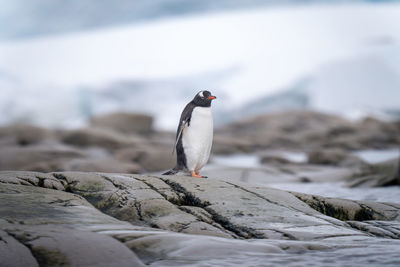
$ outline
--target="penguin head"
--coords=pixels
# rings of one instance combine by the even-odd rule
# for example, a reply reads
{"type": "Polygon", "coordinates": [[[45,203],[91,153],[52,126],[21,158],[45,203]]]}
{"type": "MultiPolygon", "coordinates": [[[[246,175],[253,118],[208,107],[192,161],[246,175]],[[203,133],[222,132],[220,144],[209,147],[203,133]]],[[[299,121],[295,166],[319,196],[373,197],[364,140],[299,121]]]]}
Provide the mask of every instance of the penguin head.
{"type": "Polygon", "coordinates": [[[217,98],[211,94],[211,92],[210,92],[206,90],[198,92],[192,101],[196,106],[205,107],[210,107],[211,105],[211,101],[217,98]]]}

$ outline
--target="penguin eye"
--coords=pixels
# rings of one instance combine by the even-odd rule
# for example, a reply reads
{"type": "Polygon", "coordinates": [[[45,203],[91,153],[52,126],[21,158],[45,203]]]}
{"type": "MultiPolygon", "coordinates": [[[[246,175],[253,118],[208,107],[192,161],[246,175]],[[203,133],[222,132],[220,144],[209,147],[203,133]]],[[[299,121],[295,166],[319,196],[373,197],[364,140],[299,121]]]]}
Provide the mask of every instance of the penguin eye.
{"type": "Polygon", "coordinates": [[[204,98],[209,99],[207,98],[211,96],[211,93],[209,91],[205,90],[206,91],[202,91],[203,95],[202,93],[203,97],[204,98]]]}

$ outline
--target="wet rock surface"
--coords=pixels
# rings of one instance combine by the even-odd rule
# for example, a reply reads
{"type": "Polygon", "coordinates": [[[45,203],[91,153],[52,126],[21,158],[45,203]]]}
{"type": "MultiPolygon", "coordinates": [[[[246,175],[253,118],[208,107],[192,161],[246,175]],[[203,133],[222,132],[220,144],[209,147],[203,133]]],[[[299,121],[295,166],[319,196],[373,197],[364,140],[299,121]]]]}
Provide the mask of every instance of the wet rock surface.
{"type": "Polygon", "coordinates": [[[320,197],[228,181],[212,179],[198,179],[182,176],[171,176],[70,172],[56,172],[52,173],[0,171],[0,237],[0,252],[5,263],[16,266],[59,265],[70,266],[97,265],[140,266],[144,264],[155,266],[204,265],[283,264],[287,265],[322,264],[335,259],[337,264],[346,264],[348,257],[357,255],[352,265],[398,265],[400,261],[397,256],[400,251],[400,205],[389,203],[377,203],[320,197]],[[20,255],[14,262],[15,255],[20,255]]]}

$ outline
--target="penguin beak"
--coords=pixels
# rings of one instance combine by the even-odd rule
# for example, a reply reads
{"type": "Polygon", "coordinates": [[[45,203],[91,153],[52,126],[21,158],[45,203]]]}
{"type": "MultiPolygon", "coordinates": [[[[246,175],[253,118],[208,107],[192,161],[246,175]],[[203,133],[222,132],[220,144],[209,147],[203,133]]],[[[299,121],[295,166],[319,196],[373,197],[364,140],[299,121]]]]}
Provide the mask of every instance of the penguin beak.
{"type": "Polygon", "coordinates": [[[208,99],[212,100],[217,98],[214,96],[210,96],[209,95],[208,99]]]}

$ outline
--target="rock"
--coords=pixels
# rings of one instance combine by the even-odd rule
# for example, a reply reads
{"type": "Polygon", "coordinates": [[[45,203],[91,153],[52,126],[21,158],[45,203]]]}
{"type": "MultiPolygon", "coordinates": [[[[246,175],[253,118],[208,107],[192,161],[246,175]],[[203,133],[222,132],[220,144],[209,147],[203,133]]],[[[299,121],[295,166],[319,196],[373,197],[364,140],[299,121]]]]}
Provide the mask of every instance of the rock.
{"type": "Polygon", "coordinates": [[[359,168],[324,165],[314,165],[304,164],[300,162],[278,163],[274,161],[272,156],[271,160],[268,164],[264,164],[254,167],[239,167],[220,164],[218,165],[211,163],[207,167],[202,173],[210,178],[218,179],[221,177],[229,177],[230,181],[244,182],[252,184],[257,184],[267,186],[270,184],[279,183],[292,183],[308,181],[309,182],[344,182],[350,177],[359,172],[359,168]]]}
{"type": "Polygon", "coordinates": [[[122,149],[116,151],[115,156],[116,159],[123,162],[133,162],[140,165],[145,171],[150,172],[164,171],[165,170],[170,169],[175,166],[176,162],[176,155],[172,153],[171,147],[160,146],[156,147],[148,146],[144,148],[134,148],[134,147],[122,149]]]}
{"type": "Polygon", "coordinates": [[[44,173],[27,171],[0,171],[0,184],[10,184],[25,185],[41,187],[51,189],[61,190],[65,190],[64,185],[65,187],[65,181],[57,178],[53,175],[44,173]]]}
{"type": "Polygon", "coordinates": [[[80,230],[54,226],[50,227],[42,226],[31,227],[17,226],[9,226],[5,225],[7,232],[16,237],[22,243],[29,248],[40,266],[110,266],[114,265],[121,266],[145,266],[132,251],[118,241],[108,236],[80,230]]]}
{"type": "Polygon", "coordinates": [[[1,266],[39,266],[36,260],[33,256],[28,248],[22,244],[17,241],[14,237],[10,235],[6,232],[0,229],[0,248],[1,262],[1,266]]]}
{"type": "Polygon", "coordinates": [[[351,126],[351,124],[340,118],[335,116],[309,111],[287,111],[289,112],[274,113],[253,117],[236,122],[217,130],[217,133],[224,135],[233,137],[251,142],[255,148],[259,149],[268,148],[287,148],[291,149],[308,148],[313,147],[320,144],[329,129],[342,125],[351,126]]]}
{"type": "Polygon", "coordinates": [[[331,165],[338,166],[360,167],[366,165],[361,159],[354,155],[350,154],[350,153],[340,149],[324,149],[322,150],[314,150],[309,152],[307,156],[308,158],[308,163],[313,164],[331,165]]]}
{"type": "Polygon", "coordinates": [[[359,131],[358,129],[359,137],[359,142],[365,147],[373,148],[378,149],[384,149],[388,147],[387,143],[388,144],[394,144],[396,148],[400,142],[400,134],[399,136],[400,129],[400,125],[395,122],[390,122],[380,121],[376,119],[372,118],[366,118],[358,123],[359,131]]]}
{"type": "Polygon", "coordinates": [[[321,265],[335,257],[335,264],[345,265],[352,256],[357,255],[357,264],[364,265],[372,262],[379,265],[397,262],[400,249],[400,205],[389,203],[378,203],[319,197],[241,183],[209,179],[195,179],[191,177],[73,172],[42,173],[24,172],[0,172],[0,225],[1,229],[0,252],[7,254],[1,257],[8,260],[18,253],[18,262],[34,265],[59,265],[140,266],[146,265],[173,266],[194,264],[212,266],[223,265],[236,266],[265,264],[266,260],[277,265],[293,262],[297,265],[316,264],[321,265]],[[378,250],[380,257],[375,257],[378,250]]]}
{"type": "Polygon", "coordinates": [[[264,155],[260,157],[260,162],[263,164],[285,164],[290,163],[292,162],[283,157],[276,155],[264,155]]]}
{"type": "Polygon", "coordinates": [[[143,170],[141,166],[132,162],[121,162],[116,160],[112,158],[108,158],[104,159],[75,159],[70,161],[63,164],[63,169],[67,171],[89,171],[87,172],[94,171],[98,172],[121,173],[139,173],[143,170]]]}
{"type": "MultiPolygon", "coordinates": [[[[356,211],[351,206],[361,207],[358,201],[329,199],[309,198],[322,204],[337,208],[347,215],[341,217],[318,209],[307,197],[274,189],[254,187],[212,180],[199,180],[194,183],[192,178],[168,176],[152,177],[128,175],[97,174],[68,172],[54,174],[54,177],[62,181],[67,187],[67,191],[79,194],[90,201],[95,206],[102,211],[115,217],[132,223],[158,227],[167,230],[200,234],[232,237],[253,238],[272,238],[271,233],[281,233],[281,238],[304,239],[315,238],[319,235],[311,231],[309,236],[291,231],[284,230],[289,226],[304,227],[323,224],[325,229],[330,228],[327,224],[332,224],[332,229],[328,231],[331,236],[337,231],[337,226],[346,226],[341,221],[322,216],[319,212],[341,220],[393,220],[400,212],[392,206],[373,206],[363,203],[363,208],[368,207],[368,212],[356,211]],[[365,213],[367,217],[356,215],[365,213]],[[378,207],[379,213],[375,211],[378,207]]],[[[338,232],[349,231],[353,230],[343,228],[338,232]]]]}
{"type": "Polygon", "coordinates": [[[292,192],[295,196],[309,205],[309,206],[325,215],[344,221],[360,221],[381,220],[388,221],[397,219],[399,215],[398,211],[389,205],[364,201],[358,201],[342,199],[331,198],[292,192]]]}
{"type": "Polygon", "coordinates": [[[154,148],[150,148],[143,153],[141,155],[138,160],[138,162],[146,171],[153,172],[162,171],[170,169],[174,167],[176,163],[176,154],[172,154],[172,153],[169,146],[168,149],[164,148],[158,148],[160,149],[154,148]]]}
{"type": "Polygon", "coordinates": [[[220,135],[218,135],[218,134],[214,136],[212,148],[212,152],[215,154],[227,154],[242,153],[246,153],[250,152],[254,150],[253,144],[247,140],[245,140],[238,138],[231,137],[220,135]]]}
{"type": "Polygon", "coordinates": [[[153,118],[152,116],[144,114],[129,113],[117,112],[119,113],[114,113],[103,115],[93,117],[90,121],[92,127],[109,129],[120,132],[124,134],[147,134],[152,130],[153,118]]]}
{"type": "Polygon", "coordinates": [[[216,130],[216,135],[222,136],[248,142],[252,151],[268,149],[280,149],[311,150],[325,148],[338,148],[346,150],[354,150],[372,148],[390,148],[400,143],[399,126],[394,122],[383,122],[371,119],[367,119],[361,122],[351,122],[337,116],[310,111],[287,111],[285,112],[273,113],[252,117],[235,122],[222,127],[216,130]]]}
{"type": "Polygon", "coordinates": [[[79,147],[99,147],[108,149],[113,150],[125,147],[139,143],[143,141],[143,140],[137,137],[127,137],[119,133],[108,130],[88,128],[89,129],[70,130],[72,131],[64,131],[60,133],[60,138],[63,143],[79,147]]]}
{"type": "Polygon", "coordinates": [[[6,184],[2,184],[0,198],[2,204],[0,208],[0,227],[7,235],[14,238],[13,242],[7,244],[5,254],[2,258],[11,258],[18,244],[20,253],[18,258],[13,260],[11,266],[18,262],[32,262],[32,266],[60,266],[64,265],[71,266],[109,266],[115,264],[123,266],[144,266],[132,251],[118,241],[108,236],[86,230],[85,227],[102,226],[106,228],[115,225],[123,226],[124,224],[95,210],[87,201],[80,197],[69,193],[37,187],[6,184]],[[21,247],[29,248],[30,252],[24,251],[21,247]],[[12,212],[13,208],[19,212],[12,212]],[[31,260],[33,255],[35,261],[31,260]]]}
{"type": "Polygon", "coordinates": [[[175,143],[176,134],[175,132],[160,130],[156,130],[158,131],[153,131],[148,135],[146,135],[147,140],[151,141],[149,143],[153,146],[158,146],[169,147],[171,151],[172,149],[172,148],[175,143]]]}
{"type": "Polygon", "coordinates": [[[142,149],[134,147],[129,147],[127,148],[123,148],[115,151],[114,156],[115,159],[119,161],[128,162],[138,162],[139,158],[143,155],[144,152],[142,151],[145,149],[142,149]]]}
{"type": "Polygon", "coordinates": [[[393,159],[381,163],[365,165],[360,171],[348,178],[348,187],[376,187],[385,186],[400,185],[400,163],[399,159],[393,159]]]}
{"type": "Polygon", "coordinates": [[[61,162],[55,162],[56,160],[61,161],[77,158],[84,157],[84,154],[78,150],[71,148],[63,146],[43,145],[34,145],[36,146],[18,147],[13,146],[11,147],[4,147],[0,149],[0,170],[40,170],[42,165],[44,170],[48,170],[49,162],[53,162],[56,169],[61,168],[61,162]]]}
{"type": "Polygon", "coordinates": [[[29,171],[44,172],[64,171],[70,170],[65,167],[65,165],[68,160],[69,159],[58,159],[54,160],[51,160],[47,161],[37,162],[30,164],[27,165],[20,170],[23,170],[29,171]]]}
{"type": "Polygon", "coordinates": [[[70,173],[66,172],[57,174],[69,183],[68,191],[73,192],[80,192],[85,198],[90,199],[92,204],[104,212],[122,220],[128,221],[134,224],[151,226],[171,230],[178,232],[187,232],[194,228],[199,233],[220,236],[230,236],[219,226],[200,222],[201,226],[200,228],[195,224],[199,223],[197,217],[182,210],[174,204],[180,197],[173,191],[161,180],[154,178],[143,179],[142,176],[102,175],[97,175],[81,173],[70,173]],[[165,199],[164,195],[169,196],[169,200],[165,199]]]}
{"type": "Polygon", "coordinates": [[[12,138],[17,145],[24,146],[28,145],[37,144],[46,140],[52,137],[51,131],[35,126],[26,124],[16,124],[11,126],[0,127],[0,139],[7,138],[12,138]]]}
{"type": "Polygon", "coordinates": [[[352,227],[363,231],[375,236],[390,237],[396,239],[397,239],[399,235],[393,234],[393,232],[397,233],[399,232],[397,228],[392,225],[385,222],[377,221],[368,221],[364,222],[356,221],[349,221],[346,223],[349,223],[352,227]]]}

